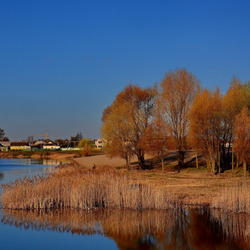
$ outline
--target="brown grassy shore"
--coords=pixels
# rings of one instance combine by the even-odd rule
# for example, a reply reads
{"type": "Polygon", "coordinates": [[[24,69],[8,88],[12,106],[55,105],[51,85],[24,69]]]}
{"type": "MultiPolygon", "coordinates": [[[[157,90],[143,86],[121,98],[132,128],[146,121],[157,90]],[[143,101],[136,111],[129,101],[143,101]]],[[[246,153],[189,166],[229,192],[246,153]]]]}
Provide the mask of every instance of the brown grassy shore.
{"type": "Polygon", "coordinates": [[[109,166],[100,167],[98,166],[94,169],[85,167],[75,164],[70,164],[57,167],[54,173],[44,177],[29,179],[27,178],[8,185],[3,185],[2,204],[4,208],[17,209],[39,209],[62,208],[66,207],[82,209],[105,208],[153,209],[164,209],[173,207],[180,204],[193,205],[207,205],[229,211],[250,213],[250,195],[249,190],[250,182],[241,177],[241,172],[233,174],[229,171],[216,176],[211,174],[207,168],[196,169],[194,168],[188,168],[183,170],[179,173],[175,172],[172,167],[166,167],[165,172],[158,169],[143,171],[134,168],[129,170],[122,168],[117,169],[109,166]]]}

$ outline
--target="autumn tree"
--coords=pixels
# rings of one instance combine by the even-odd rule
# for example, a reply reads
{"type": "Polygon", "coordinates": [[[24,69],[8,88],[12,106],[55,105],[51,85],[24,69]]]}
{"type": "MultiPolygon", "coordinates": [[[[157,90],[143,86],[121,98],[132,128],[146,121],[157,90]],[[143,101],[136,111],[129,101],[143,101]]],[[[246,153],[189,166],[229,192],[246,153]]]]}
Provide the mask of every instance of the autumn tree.
{"type": "Polygon", "coordinates": [[[238,154],[240,159],[243,163],[244,174],[246,177],[247,167],[247,161],[249,164],[250,158],[250,151],[249,153],[250,147],[250,120],[249,111],[247,107],[243,108],[240,114],[236,117],[234,129],[233,134],[234,132],[235,139],[234,146],[235,150],[238,154]]]}
{"type": "Polygon", "coordinates": [[[169,148],[173,148],[174,143],[170,134],[168,128],[168,126],[163,118],[160,107],[161,105],[161,100],[159,95],[158,92],[154,101],[154,106],[152,120],[149,126],[146,130],[144,135],[142,139],[142,143],[144,148],[146,152],[153,156],[156,156],[158,160],[161,164],[162,170],[164,170],[164,159],[169,149],[169,148]]]}
{"type": "Polygon", "coordinates": [[[244,95],[245,104],[244,106],[248,108],[249,112],[250,110],[250,80],[249,80],[243,84],[242,87],[244,95]]]}
{"type": "Polygon", "coordinates": [[[157,118],[159,119],[156,118],[147,129],[142,139],[142,142],[144,150],[149,153],[153,156],[157,156],[158,160],[162,161],[161,162],[162,170],[164,170],[164,157],[166,154],[168,150],[168,143],[169,139],[165,124],[164,123],[160,117],[157,118]]]}
{"type": "Polygon", "coordinates": [[[187,149],[187,143],[186,139],[188,131],[189,121],[189,114],[191,106],[193,102],[194,97],[196,93],[199,88],[199,82],[195,76],[191,73],[187,72],[186,69],[177,69],[177,70],[166,73],[165,78],[161,81],[160,88],[161,86],[160,93],[161,103],[162,117],[165,121],[168,127],[168,131],[170,131],[170,135],[174,138],[178,154],[178,162],[179,170],[183,167],[184,163],[184,156],[187,149]]]}
{"type": "Polygon", "coordinates": [[[190,129],[187,137],[187,143],[192,149],[195,155],[196,163],[196,167],[198,170],[199,166],[199,162],[198,158],[201,153],[202,155],[202,150],[200,149],[201,147],[200,148],[201,143],[203,143],[202,141],[195,137],[194,136],[194,135],[190,133],[190,129]]]}
{"type": "MultiPolygon", "coordinates": [[[[233,133],[236,116],[240,113],[243,108],[249,106],[250,97],[249,94],[250,92],[247,84],[243,84],[240,80],[234,77],[231,82],[230,86],[226,94],[223,98],[222,103],[222,110],[221,114],[222,122],[222,162],[225,169],[229,167],[231,154],[230,150],[234,139],[233,137],[233,133]]],[[[232,169],[235,167],[232,161],[232,169]]]]}
{"type": "Polygon", "coordinates": [[[221,140],[220,142],[221,134],[221,96],[218,88],[215,92],[205,90],[197,93],[195,97],[193,105],[190,112],[190,122],[189,135],[194,146],[194,147],[199,149],[206,157],[209,165],[211,169],[211,172],[216,173],[220,160],[220,150],[221,140]]]}
{"type": "Polygon", "coordinates": [[[124,102],[122,103],[115,102],[110,106],[103,111],[103,115],[102,119],[103,123],[101,130],[103,138],[107,141],[106,145],[105,145],[104,149],[109,156],[113,157],[117,156],[125,159],[128,167],[130,163],[130,157],[133,155],[130,141],[131,137],[132,125],[132,121],[129,116],[127,118],[127,113],[129,109],[129,103],[124,102]]]}
{"type": "Polygon", "coordinates": [[[104,110],[102,119],[103,123],[101,131],[102,133],[102,137],[107,140],[106,151],[110,156],[119,156],[125,158],[126,160],[133,155],[137,156],[139,164],[142,169],[146,168],[144,155],[145,151],[142,144],[142,138],[150,123],[153,107],[153,101],[155,96],[155,92],[153,88],[149,88],[143,89],[136,85],[129,84],[122,92],[118,94],[112,105],[104,110]]]}
{"type": "Polygon", "coordinates": [[[82,148],[86,145],[90,145],[91,147],[91,139],[89,138],[82,138],[78,144],[78,147],[82,148]]]}

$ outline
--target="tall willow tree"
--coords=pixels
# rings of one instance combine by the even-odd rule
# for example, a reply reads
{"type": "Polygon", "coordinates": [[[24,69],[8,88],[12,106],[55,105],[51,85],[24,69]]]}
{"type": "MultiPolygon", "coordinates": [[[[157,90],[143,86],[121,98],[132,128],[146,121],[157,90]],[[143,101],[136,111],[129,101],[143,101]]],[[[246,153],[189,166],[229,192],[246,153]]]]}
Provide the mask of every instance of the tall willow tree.
{"type": "Polygon", "coordinates": [[[103,115],[102,135],[107,141],[106,152],[111,156],[119,156],[127,159],[128,164],[130,156],[135,155],[137,156],[139,164],[142,169],[146,169],[144,154],[144,148],[142,143],[142,139],[146,130],[149,126],[152,115],[153,106],[155,94],[155,90],[152,88],[143,89],[136,85],[134,86],[130,84],[120,93],[116,97],[112,105],[104,110],[103,115]]]}
{"type": "Polygon", "coordinates": [[[188,131],[189,121],[189,115],[190,109],[192,105],[194,97],[196,93],[199,88],[199,82],[195,76],[191,73],[187,72],[186,69],[177,69],[177,70],[166,73],[165,78],[161,82],[160,87],[160,94],[161,104],[159,107],[162,112],[162,118],[168,126],[168,130],[175,142],[178,153],[178,160],[179,170],[183,167],[184,163],[184,156],[187,149],[187,144],[186,140],[188,131]]]}

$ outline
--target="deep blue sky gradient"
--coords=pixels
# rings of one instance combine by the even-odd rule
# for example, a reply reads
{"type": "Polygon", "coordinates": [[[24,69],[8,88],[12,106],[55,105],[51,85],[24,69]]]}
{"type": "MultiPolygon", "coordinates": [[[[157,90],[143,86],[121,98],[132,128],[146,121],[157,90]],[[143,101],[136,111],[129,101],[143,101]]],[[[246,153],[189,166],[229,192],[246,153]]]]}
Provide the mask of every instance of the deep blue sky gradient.
{"type": "Polygon", "coordinates": [[[96,138],[100,136],[101,117],[103,109],[112,103],[115,97],[129,82],[145,87],[161,81],[167,71],[184,67],[198,77],[203,87],[213,89],[217,86],[225,93],[233,76],[237,76],[244,82],[249,80],[250,66],[250,0],[213,0],[205,1],[179,0],[174,1],[148,0],[81,1],[47,0],[16,0],[0,1],[0,75],[1,93],[0,126],[12,140],[26,139],[29,135],[44,133],[48,130],[51,138],[68,138],[81,130],[84,137],[96,138]]]}

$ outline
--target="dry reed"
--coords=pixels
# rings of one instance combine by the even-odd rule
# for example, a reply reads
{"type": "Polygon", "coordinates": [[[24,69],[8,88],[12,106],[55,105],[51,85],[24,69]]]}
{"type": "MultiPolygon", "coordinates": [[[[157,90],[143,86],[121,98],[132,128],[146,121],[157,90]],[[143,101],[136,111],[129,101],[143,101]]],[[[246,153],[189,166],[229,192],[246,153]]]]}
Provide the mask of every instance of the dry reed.
{"type": "Polygon", "coordinates": [[[8,185],[2,185],[3,192],[2,195],[2,202],[3,208],[16,209],[41,209],[64,208],[90,209],[97,208],[118,208],[141,209],[166,209],[175,206],[176,197],[165,188],[160,186],[151,185],[138,180],[134,180],[125,174],[119,172],[109,167],[104,167],[93,170],[82,168],[75,166],[69,165],[67,166],[62,166],[53,173],[44,177],[37,177],[20,179],[8,185]]]}
{"type": "Polygon", "coordinates": [[[73,165],[63,165],[57,168],[55,172],[44,177],[24,178],[8,185],[3,185],[2,202],[4,208],[17,209],[38,209],[69,208],[87,209],[100,208],[118,208],[141,209],[162,209],[171,208],[179,204],[209,204],[214,208],[220,208],[226,211],[230,211],[250,213],[250,205],[249,180],[245,181],[241,179],[222,178],[218,180],[213,177],[209,177],[204,180],[203,176],[199,175],[195,176],[184,172],[181,177],[159,173],[115,170],[111,167],[98,167],[95,169],[88,169],[73,165]]]}
{"type": "Polygon", "coordinates": [[[223,188],[221,188],[221,191],[216,195],[212,201],[211,206],[211,207],[216,208],[223,209],[223,211],[228,212],[242,212],[250,214],[250,198],[249,185],[249,181],[244,181],[246,182],[241,182],[237,183],[232,186],[227,186],[223,188]]]}

